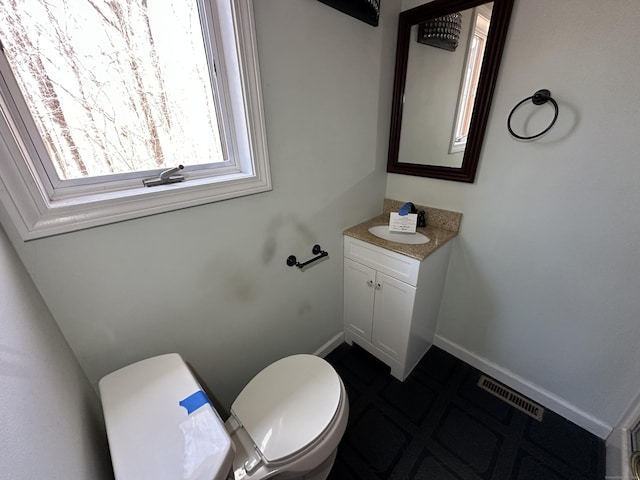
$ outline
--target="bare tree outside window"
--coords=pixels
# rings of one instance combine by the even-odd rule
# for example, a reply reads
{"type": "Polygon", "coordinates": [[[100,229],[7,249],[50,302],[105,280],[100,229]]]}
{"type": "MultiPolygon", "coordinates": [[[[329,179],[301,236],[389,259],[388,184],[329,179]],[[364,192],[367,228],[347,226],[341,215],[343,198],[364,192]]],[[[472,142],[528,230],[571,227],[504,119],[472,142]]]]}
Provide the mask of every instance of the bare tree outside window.
{"type": "Polygon", "coordinates": [[[0,0],[0,34],[6,55],[59,178],[65,180],[173,167],[179,163],[191,165],[225,162],[223,142],[216,106],[205,49],[197,2],[193,0],[0,0]]]}

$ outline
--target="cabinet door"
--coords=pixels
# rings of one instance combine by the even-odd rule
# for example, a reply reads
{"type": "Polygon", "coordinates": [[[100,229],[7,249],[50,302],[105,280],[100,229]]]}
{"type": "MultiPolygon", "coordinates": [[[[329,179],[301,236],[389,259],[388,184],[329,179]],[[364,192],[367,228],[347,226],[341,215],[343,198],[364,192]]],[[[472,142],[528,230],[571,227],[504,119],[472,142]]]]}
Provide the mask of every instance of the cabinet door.
{"type": "Polygon", "coordinates": [[[404,363],[410,331],[416,288],[382,273],[378,272],[376,278],[372,343],[397,361],[404,363]]]}
{"type": "Polygon", "coordinates": [[[348,259],[344,258],[344,323],[346,328],[359,335],[368,341],[371,341],[373,315],[374,295],[375,270],[348,259]]]}

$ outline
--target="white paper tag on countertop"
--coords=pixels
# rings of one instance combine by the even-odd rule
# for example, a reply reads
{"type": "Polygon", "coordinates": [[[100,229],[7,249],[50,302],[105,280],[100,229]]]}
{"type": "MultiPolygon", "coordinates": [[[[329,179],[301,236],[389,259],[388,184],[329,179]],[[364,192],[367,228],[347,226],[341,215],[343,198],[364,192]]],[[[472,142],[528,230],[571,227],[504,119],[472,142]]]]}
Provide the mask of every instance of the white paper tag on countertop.
{"type": "Polygon", "coordinates": [[[415,233],[417,224],[417,214],[413,213],[408,214],[401,217],[398,212],[390,212],[389,229],[392,232],[415,233]]]}

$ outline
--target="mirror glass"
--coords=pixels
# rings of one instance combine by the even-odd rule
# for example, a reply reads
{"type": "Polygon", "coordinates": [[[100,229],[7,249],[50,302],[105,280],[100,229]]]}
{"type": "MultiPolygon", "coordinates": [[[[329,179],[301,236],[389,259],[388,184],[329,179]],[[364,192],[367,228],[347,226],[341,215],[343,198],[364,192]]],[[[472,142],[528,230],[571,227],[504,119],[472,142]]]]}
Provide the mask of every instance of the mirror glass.
{"type": "MultiPolygon", "coordinates": [[[[461,168],[479,76],[493,3],[478,7],[460,12],[461,29],[457,48],[450,50],[414,41],[410,41],[405,86],[403,117],[403,126],[400,137],[399,158],[411,159],[411,163],[461,168]]],[[[411,39],[419,39],[419,25],[411,25],[411,39]]]]}
{"type": "Polygon", "coordinates": [[[492,2],[468,0],[436,0],[400,13],[388,167],[389,172],[423,176],[468,182],[473,182],[479,156],[511,11],[513,0],[496,0],[492,2]]]}

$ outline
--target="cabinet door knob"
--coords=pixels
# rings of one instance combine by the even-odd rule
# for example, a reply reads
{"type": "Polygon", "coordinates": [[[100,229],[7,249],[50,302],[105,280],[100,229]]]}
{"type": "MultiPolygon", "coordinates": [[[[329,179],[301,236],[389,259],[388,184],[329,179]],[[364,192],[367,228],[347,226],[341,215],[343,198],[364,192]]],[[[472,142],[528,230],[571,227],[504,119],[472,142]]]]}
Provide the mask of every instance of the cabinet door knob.
{"type": "Polygon", "coordinates": [[[373,286],[373,282],[374,281],[370,280],[366,282],[367,286],[371,287],[373,286]]]}
{"type": "Polygon", "coordinates": [[[376,284],[376,289],[379,290],[382,288],[382,285],[379,283],[376,284]]]}

